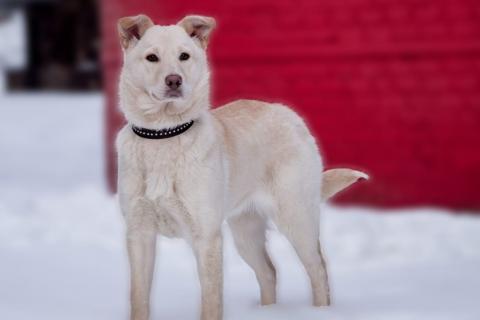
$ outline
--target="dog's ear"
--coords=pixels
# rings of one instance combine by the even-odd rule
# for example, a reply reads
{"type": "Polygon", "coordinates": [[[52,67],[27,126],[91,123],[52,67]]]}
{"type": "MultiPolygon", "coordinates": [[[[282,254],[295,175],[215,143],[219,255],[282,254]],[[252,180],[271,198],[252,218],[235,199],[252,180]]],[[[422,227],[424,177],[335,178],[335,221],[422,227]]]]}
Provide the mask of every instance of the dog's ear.
{"type": "Polygon", "coordinates": [[[195,15],[190,15],[185,17],[179,22],[176,24],[185,29],[185,30],[193,39],[198,41],[199,45],[204,49],[207,47],[210,35],[212,31],[216,26],[216,22],[214,18],[210,17],[201,16],[195,15]]]}
{"type": "Polygon", "coordinates": [[[119,19],[117,24],[120,41],[123,48],[126,49],[132,44],[132,41],[137,41],[143,36],[147,29],[153,26],[154,24],[148,16],[141,14],[141,15],[125,17],[119,19]]]}

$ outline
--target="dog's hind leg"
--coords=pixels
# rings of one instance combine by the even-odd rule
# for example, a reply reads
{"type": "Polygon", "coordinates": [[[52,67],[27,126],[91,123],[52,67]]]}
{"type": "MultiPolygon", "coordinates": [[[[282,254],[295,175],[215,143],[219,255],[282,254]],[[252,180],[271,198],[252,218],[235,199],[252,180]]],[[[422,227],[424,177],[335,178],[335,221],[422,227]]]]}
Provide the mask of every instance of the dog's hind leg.
{"type": "Polygon", "coordinates": [[[315,203],[309,204],[304,202],[294,201],[284,201],[280,207],[279,215],[275,222],[281,232],[285,235],[292,245],[305,268],[310,279],[312,289],[313,301],[313,306],[326,306],[330,305],[330,298],[327,271],[319,240],[319,231],[318,214],[319,208],[315,203]]]}
{"type": "Polygon", "coordinates": [[[273,185],[273,193],[277,208],[277,212],[272,216],[272,220],[291,243],[303,265],[310,279],[314,306],[326,306],[330,304],[328,277],[324,259],[319,244],[319,219],[321,200],[320,192],[321,186],[321,173],[316,162],[308,163],[308,157],[303,157],[305,165],[301,166],[294,166],[289,163],[277,169],[273,185]]]}
{"type": "Polygon", "coordinates": [[[266,248],[266,232],[267,224],[264,218],[258,214],[253,212],[249,212],[230,218],[228,221],[238,252],[245,261],[254,271],[260,287],[261,295],[261,305],[267,305],[272,304],[276,302],[276,272],[268,254],[266,248]]]}

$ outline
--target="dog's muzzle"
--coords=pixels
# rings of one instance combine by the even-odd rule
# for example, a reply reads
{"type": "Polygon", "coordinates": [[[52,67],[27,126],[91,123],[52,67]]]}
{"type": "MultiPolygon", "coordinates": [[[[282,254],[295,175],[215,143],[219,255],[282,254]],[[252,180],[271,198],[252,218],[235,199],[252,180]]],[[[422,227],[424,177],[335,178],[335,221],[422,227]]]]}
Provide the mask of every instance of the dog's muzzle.
{"type": "Polygon", "coordinates": [[[170,98],[174,98],[181,97],[182,95],[181,86],[183,81],[181,76],[177,74],[169,74],[165,79],[165,83],[168,88],[168,89],[165,94],[165,97],[170,98]]]}

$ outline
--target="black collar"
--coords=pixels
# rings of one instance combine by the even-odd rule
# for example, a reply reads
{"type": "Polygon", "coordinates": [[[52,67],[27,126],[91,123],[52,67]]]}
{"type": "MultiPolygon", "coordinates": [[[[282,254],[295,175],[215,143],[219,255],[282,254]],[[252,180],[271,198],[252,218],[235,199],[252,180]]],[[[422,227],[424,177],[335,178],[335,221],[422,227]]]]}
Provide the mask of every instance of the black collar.
{"type": "Polygon", "coordinates": [[[195,120],[190,120],[192,121],[177,126],[172,128],[168,128],[159,130],[155,130],[138,127],[132,124],[132,129],[135,134],[143,138],[150,139],[163,139],[173,137],[179,135],[184,132],[188,130],[193,124],[195,120]]]}

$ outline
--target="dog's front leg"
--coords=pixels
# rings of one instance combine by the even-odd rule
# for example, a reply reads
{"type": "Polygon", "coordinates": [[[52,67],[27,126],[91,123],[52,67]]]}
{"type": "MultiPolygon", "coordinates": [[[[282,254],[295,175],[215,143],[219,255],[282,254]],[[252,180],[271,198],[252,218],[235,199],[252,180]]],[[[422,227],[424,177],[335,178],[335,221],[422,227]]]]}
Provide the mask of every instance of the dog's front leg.
{"type": "Polygon", "coordinates": [[[127,152],[121,152],[119,156],[118,189],[120,206],[125,219],[127,232],[126,236],[127,248],[130,265],[130,320],[148,320],[149,316],[150,292],[154,266],[157,232],[156,216],[154,207],[152,202],[144,198],[145,185],[142,174],[137,165],[132,159],[131,154],[127,152]]]}
{"type": "Polygon", "coordinates": [[[131,277],[130,282],[131,314],[130,316],[131,320],[146,320],[149,318],[150,300],[150,295],[155,259],[157,233],[154,227],[155,223],[152,213],[142,205],[142,210],[138,211],[136,215],[127,219],[127,246],[130,265],[130,271],[131,277]]]}
{"type": "Polygon", "coordinates": [[[200,164],[197,157],[193,171],[189,172],[182,180],[185,184],[179,184],[178,188],[183,208],[185,225],[190,234],[186,237],[193,249],[197,262],[197,267],[201,288],[201,320],[223,320],[223,240],[221,227],[224,220],[226,180],[224,170],[224,163],[220,149],[216,149],[217,143],[212,145],[200,164]]]}
{"type": "Polygon", "coordinates": [[[218,231],[210,235],[202,235],[192,243],[197,261],[197,265],[201,288],[201,320],[221,320],[223,315],[223,242],[220,225],[218,231]]]}

